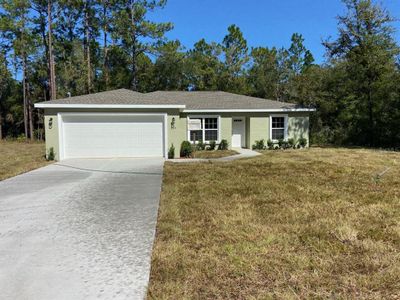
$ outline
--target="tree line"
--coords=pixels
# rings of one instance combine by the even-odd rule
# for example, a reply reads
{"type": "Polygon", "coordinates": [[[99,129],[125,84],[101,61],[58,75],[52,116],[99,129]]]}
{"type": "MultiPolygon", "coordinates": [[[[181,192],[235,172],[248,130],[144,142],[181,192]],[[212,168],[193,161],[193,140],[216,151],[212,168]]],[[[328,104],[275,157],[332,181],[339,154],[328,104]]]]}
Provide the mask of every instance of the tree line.
{"type": "Polygon", "coordinates": [[[16,0],[0,0],[0,137],[14,137],[23,135],[27,138],[43,138],[43,115],[32,107],[35,102],[121,88],[128,88],[142,93],[157,90],[219,90],[315,107],[318,111],[311,116],[311,137],[313,143],[398,148],[400,144],[400,91],[399,46],[394,37],[393,19],[388,11],[374,0],[342,0],[347,12],[338,18],[338,35],[336,39],[326,39],[323,43],[326,49],[325,63],[316,64],[312,54],[305,46],[303,36],[299,33],[293,33],[289,48],[259,46],[250,48],[240,28],[234,24],[228,27],[226,35],[221,41],[211,42],[201,39],[190,49],[185,49],[178,40],[167,40],[165,34],[173,28],[173,24],[150,21],[149,14],[154,10],[164,8],[167,0],[74,0],[70,1],[16,0]]]}

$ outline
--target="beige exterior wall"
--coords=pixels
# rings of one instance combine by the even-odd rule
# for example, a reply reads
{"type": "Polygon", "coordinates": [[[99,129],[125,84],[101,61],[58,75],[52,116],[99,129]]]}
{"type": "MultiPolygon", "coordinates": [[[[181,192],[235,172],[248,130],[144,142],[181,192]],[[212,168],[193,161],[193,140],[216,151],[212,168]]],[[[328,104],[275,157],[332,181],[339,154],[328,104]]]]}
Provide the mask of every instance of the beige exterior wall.
{"type": "Polygon", "coordinates": [[[53,148],[55,155],[55,159],[59,161],[59,149],[58,128],[58,120],[57,113],[51,112],[53,113],[45,113],[44,121],[45,127],[45,138],[46,154],[47,156],[51,148],[53,148]],[[50,118],[51,120],[51,127],[50,124],[50,118]]]}
{"type": "Polygon", "coordinates": [[[306,138],[307,140],[307,145],[309,145],[309,114],[305,113],[292,113],[288,115],[288,138],[292,138],[297,141],[300,138],[306,138]]]}
{"type": "Polygon", "coordinates": [[[187,140],[187,122],[186,117],[182,118],[183,117],[180,117],[178,113],[168,115],[168,124],[166,124],[166,125],[168,129],[168,151],[173,144],[175,148],[175,156],[176,158],[180,156],[180,147],[182,142],[186,140],[187,140]],[[175,119],[175,125],[173,129],[171,125],[173,117],[174,117],[175,119]]]}
{"type": "MultiPolygon", "coordinates": [[[[195,115],[203,115],[207,116],[211,115],[220,116],[220,135],[221,139],[226,139],[231,147],[232,125],[232,118],[236,116],[239,117],[245,117],[246,121],[246,147],[251,148],[255,141],[263,139],[266,141],[270,138],[270,114],[262,113],[222,113],[218,114],[206,113],[204,114],[192,114],[195,115]]],[[[175,150],[175,157],[179,157],[180,147],[181,143],[187,139],[187,118],[188,114],[184,114],[180,113],[176,110],[169,110],[166,124],[168,137],[167,152],[173,143],[175,150]],[[173,117],[175,120],[175,125],[173,129],[171,125],[173,117]]],[[[57,110],[51,109],[46,109],[45,114],[46,146],[46,154],[52,146],[57,160],[59,159],[59,148],[58,127],[57,110]],[[52,128],[49,127],[49,121],[52,117],[52,128]]],[[[288,137],[296,139],[303,137],[309,139],[309,118],[308,113],[290,113],[288,116],[288,137]]],[[[119,110],[114,110],[111,112],[123,112],[127,113],[131,112],[156,113],[166,113],[164,112],[155,111],[119,110]]],[[[89,110],[79,110],[79,112],[110,112],[102,109],[93,110],[89,110]]],[[[61,112],[72,112],[77,110],[64,110],[61,112]]]]}
{"type": "Polygon", "coordinates": [[[257,116],[249,116],[247,126],[249,127],[248,130],[249,134],[248,139],[248,143],[247,147],[250,148],[255,144],[255,141],[260,140],[265,140],[265,143],[269,138],[269,116],[267,115],[261,115],[257,116]]]}
{"type": "Polygon", "coordinates": [[[227,140],[227,141],[229,145],[229,149],[231,149],[232,139],[232,116],[228,116],[224,115],[225,116],[221,116],[220,122],[221,127],[220,132],[221,141],[223,139],[227,140]]]}

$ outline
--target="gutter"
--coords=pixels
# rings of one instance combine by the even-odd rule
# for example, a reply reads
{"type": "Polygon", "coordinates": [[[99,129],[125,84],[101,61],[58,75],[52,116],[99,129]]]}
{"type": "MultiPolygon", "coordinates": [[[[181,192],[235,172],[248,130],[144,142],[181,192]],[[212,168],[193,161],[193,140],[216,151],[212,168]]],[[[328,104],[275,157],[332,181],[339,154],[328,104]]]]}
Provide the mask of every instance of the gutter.
{"type": "Polygon", "coordinates": [[[33,105],[36,108],[54,108],[85,109],[178,109],[184,113],[239,113],[262,112],[276,113],[285,112],[314,112],[317,110],[314,108],[292,108],[270,109],[185,109],[187,105],[178,105],[174,104],[162,105],[147,105],[125,104],[56,104],[38,103],[33,105]]]}
{"type": "Polygon", "coordinates": [[[281,109],[207,109],[209,110],[201,109],[187,109],[189,110],[184,109],[182,113],[210,113],[214,112],[217,113],[232,112],[232,113],[236,112],[240,113],[255,112],[274,112],[272,113],[281,112],[314,112],[317,110],[314,108],[286,108],[281,109]]]}
{"type": "Polygon", "coordinates": [[[122,105],[116,104],[52,104],[42,103],[38,103],[33,106],[36,108],[69,108],[74,109],[79,108],[86,109],[179,109],[181,110],[187,107],[184,105],[142,105],[120,104],[122,105]]]}

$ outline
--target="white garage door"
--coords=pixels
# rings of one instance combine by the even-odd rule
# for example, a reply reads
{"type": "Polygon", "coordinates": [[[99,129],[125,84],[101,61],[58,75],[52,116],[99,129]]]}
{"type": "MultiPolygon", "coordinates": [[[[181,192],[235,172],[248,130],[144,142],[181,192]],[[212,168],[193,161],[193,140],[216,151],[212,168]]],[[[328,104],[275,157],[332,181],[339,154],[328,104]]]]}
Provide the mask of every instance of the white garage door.
{"type": "Polygon", "coordinates": [[[61,122],[62,130],[60,143],[63,151],[60,153],[63,159],[68,158],[93,158],[122,157],[160,157],[164,156],[164,116],[162,115],[96,114],[77,114],[73,115],[63,114],[61,117],[61,122]]]}

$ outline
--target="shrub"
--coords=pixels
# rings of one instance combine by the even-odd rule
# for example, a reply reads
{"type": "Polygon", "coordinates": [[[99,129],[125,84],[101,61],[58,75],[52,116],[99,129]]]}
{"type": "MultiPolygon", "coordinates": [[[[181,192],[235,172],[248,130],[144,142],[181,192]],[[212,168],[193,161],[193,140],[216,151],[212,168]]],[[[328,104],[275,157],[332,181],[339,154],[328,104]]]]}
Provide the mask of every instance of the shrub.
{"type": "Polygon", "coordinates": [[[226,139],[222,139],[218,147],[218,150],[228,150],[228,145],[229,145],[226,139]]]}
{"type": "Polygon", "coordinates": [[[193,150],[191,143],[188,141],[183,141],[181,145],[180,152],[180,157],[191,157],[193,150]]]}
{"type": "Polygon", "coordinates": [[[50,147],[47,157],[48,162],[49,161],[53,161],[55,159],[55,155],[54,148],[52,147],[50,147]]]}
{"type": "Polygon", "coordinates": [[[303,137],[301,137],[300,139],[299,137],[298,143],[301,148],[303,148],[307,146],[307,139],[303,137]]]}
{"type": "Polygon", "coordinates": [[[263,150],[267,147],[265,147],[265,143],[264,139],[260,139],[262,140],[256,140],[254,145],[252,147],[253,150],[263,150]]]}
{"type": "Polygon", "coordinates": [[[288,146],[290,146],[287,148],[293,148],[294,149],[296,144],[295,140],[293,138],[289,138],[287,142],[288,142],[288,146]]]}
{"type": "Polygon", "coordinates": [[[283,140],[281,146],[281,148],[285,150],[291,148],[289,141],[287,141],[283,140]]]}
{"type": "Polygon", "coordinates": [[[173,159],[175,156],[175,148],[173,144],[172,144],[170,148],[169,147],[168,155],[168,159],[173,159]]]}
{"type": "Polygon", "coordinates": [[[282,148],[284,141],[283,139],[279,139],[278,142],[279,149],[282,148]]]}
{"type": "Polygon", "coordinates": [[[205,150],[206,146],[202,141],[199,141],[196,146],[196,150],[200,151],[205,150]]]}
{"type": "Polygon", "coordinates": [[[215,150],[216,146],[216,141],[210,141],[209,145],[208,150],[212,151],[215,150]]]}
{"type": "Polygon", "coordinates": [[[269,150],[273,150],[274,148],[274,144],[272,140],[270,139],[268,139],[267,144],[269,150]]]}
{"type": "Polygon", "coordinates": [[[26,141],[26,138],[24,134],[21,134],[17,136],[16,141],[21,142],[26,141]]]}

